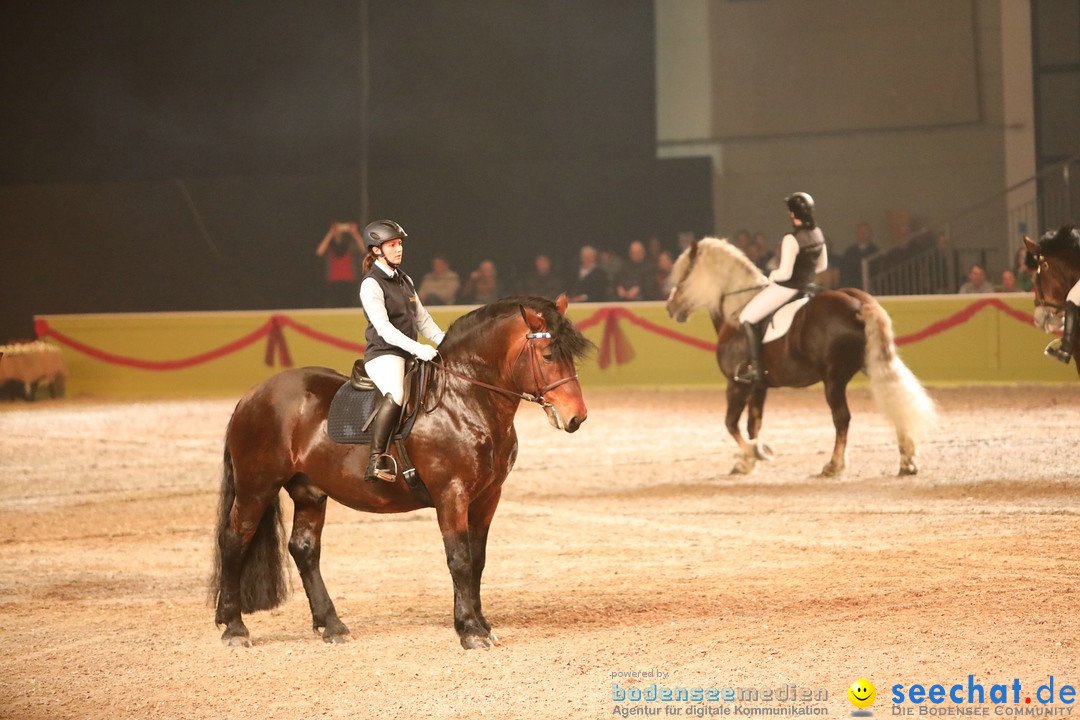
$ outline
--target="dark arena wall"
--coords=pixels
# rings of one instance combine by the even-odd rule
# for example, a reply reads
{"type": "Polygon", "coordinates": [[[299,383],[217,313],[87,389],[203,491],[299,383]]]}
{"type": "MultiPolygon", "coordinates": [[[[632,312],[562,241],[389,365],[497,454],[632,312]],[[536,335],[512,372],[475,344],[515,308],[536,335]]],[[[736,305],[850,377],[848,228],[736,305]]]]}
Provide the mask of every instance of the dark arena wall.
{"type": "Polygon", "coordinates": [[[573,270],[578,248],[585,242],[623,252],[631,241],[657,236],[672,249],[678,231],[712,232],[711,173],[707,159],[655,159],[655,46],[652,3],[556,1],[540,4],[471,0],[444,4],[371,0],[304,6],[275,1],[252,6],[148,7],[132,1],[90,8],[48,1],[13,9],[0,34],[0,57],[21,72],[1,78],[6,107],[0,115],[0,233],[4,247],[0,271],[0,340],[33,336],[32,314],[307,307],[321,305],[322,266],[313,253],[330,222],[390,216],[404,224],[413,240],[405,264],[414,277],[423,274],[436,251],[447,255],[463,275],[484,258],[494,259],[504,280],[523,270],[536,252],[549,252],[562,272],[573,270]],[[365,174],[369,218],[360,218],[365,174]]]}

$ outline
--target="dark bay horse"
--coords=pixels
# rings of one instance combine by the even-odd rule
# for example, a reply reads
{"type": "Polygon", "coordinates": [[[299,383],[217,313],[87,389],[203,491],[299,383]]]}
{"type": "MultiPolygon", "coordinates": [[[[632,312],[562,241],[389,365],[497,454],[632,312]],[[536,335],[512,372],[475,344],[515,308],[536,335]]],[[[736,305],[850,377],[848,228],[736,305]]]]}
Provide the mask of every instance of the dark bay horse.
{"type": "MultiPolygon", "coordinates": [[[[1072,225],[1064,225],[1056,232],[1048,233],[1036,242],[1025,236],[1024,242],[1034,266],[1033,284],[1035,293],[1035,321],[1048,333],[1057,326],[1064,311],[1067,294],[1080,278],[1080,245],[1077,241],[1072,225]]],[[[1073,347],[1068,349],[1074,358],[1080,355],[1080,335],[1079,333],[1073,347]]],[[[1080,363],[1076,363],[1077,372],[1080,377],[1080,363]]]]}
{"type": "Polygon", "coordinates": [[[772,453],[758,439],[768,387],[803,387],[822,381],[835,429],[834,450],[821,475],[837,475],[846,467],[846,447],[850,416],[845,389],[854,375],[862,370],[869,378],[874,399],[896,428],[901,460],[899,475],[917,474],[916,443],[936,420],[934,401],[897,355],[890,317],[869,294],[854,288],[818,293],[795,313],[788,333],[763,345],[763,362],[767,380],[763,386],[752,386],[733,381],[738,369],[747,359],[746,345],[736,317],[752,296],[766,284],[766,278],[742,252],[725,240],[705,238],[688,247],[675,262],[672,273],[676,283],[667,303],[668,314],[681,323],[696,309],[707,308],[718,334],[717,361],[727,380],[726,428],[739,445],[740,456],[731,473],[751,473],[759,459],[769,459],[772,453]],[[741,415],[749,403],[746,440],[740,432],[741,415]]]}
{"type": "MultiPolygon", "coordinates": [[[[513,421],[521,399],[536,401],[546,409],[552,425],[567,432],[575,432],[588,415],[574,365],[592,346],[565,316],[565,296],[556,303],[539,297],[513,297],[484,306],[456,320],[447,330],[431,389],[405,445],[434,503],[454,590],[454,626],[465,649],[490,647],[498,642],[481,610],[480,590],[488,530],[500,498],[502,486],[515,461],[518,443],[513,421]]],[[[226,626],[221,639],[228,645],[250,646],[250,636],[241,614],[277,607],[287,596],[280,490],[284,488],[294,503],[292,530],[286,547],[296,563],[309,601],[314,628],[328,642],[343,642],[349,632],[338,616],[319,571],[320,543],[328,497],[356,510],[382,513],[409,512],[423,507],[399,476],[397,482],[368,483],[363,478],[368,456],[367,445],[335,443],[326,434],[329,403],[347,378],[331,369],[309,367],[282,371],[251,390],[237,403],[226,433],[215,561],[210,595],[216,606],[215,623],[226,626]]]]}

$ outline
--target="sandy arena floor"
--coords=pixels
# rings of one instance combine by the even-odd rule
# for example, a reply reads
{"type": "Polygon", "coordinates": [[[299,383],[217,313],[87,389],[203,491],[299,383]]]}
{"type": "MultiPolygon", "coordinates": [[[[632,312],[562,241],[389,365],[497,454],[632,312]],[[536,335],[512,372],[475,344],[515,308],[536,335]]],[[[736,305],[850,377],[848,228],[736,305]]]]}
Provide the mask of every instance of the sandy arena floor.
{"type": "MultiPolygon", "coordinates": [[[[116,403],[78,399],[0,404],[0,716],[23,720],[402,718],[605,718],[629,708],[685,717],[739,703],[615,702],[616,693],[661,686],[825,689],[829,699],[812,705],[845,718],[853,708],[844,693],[861,676],[877,685],[876,716],[892,716],[892,685],[966,683],[969,674],[986,687],[1019,679],[1029,697],[1053,675],[1057,686],[1080,685],[1080,538],[1075,428],[1080,425],[1080,390],[1077,386],[933,389],[944,419],[939,434],[920,450],[921,474],[900,479],[893,433],[864,390],[852,391],[853,422],[847,472],[842,478],[815,478],[831,450],[832,427],[820,389],[773,392],[766,406],[765,435],[778,457],[749,477],[730,476],[735,446],[722,428],[722,391],[588,391],[590,418],[574,436],[552,430],[532,405],[519,412],[520,456],[492,526],[483,607],[503,645],[492,650],[464,652],[452,629],[451,587],[433,510],[394,516],[363,515],[331,503],[324,539],[322,571],[353,642],[327,646],[310,630],[310,614],[294,568],[294,594],[280,609],[246,616],[255,644],[249,650],[222,647],[206,598],[224,431],[233,400],[116,403]]],[[[784,705],[760,701],[742,708],[784,705]]]]}

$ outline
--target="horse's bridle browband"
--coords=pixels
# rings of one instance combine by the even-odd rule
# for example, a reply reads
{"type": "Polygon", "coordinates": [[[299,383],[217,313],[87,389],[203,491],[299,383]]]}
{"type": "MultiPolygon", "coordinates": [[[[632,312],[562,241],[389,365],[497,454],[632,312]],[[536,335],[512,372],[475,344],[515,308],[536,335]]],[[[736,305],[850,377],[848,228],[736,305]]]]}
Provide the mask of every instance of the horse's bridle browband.
{"type": "MultiPolygon", "coordinates": [[[[546,393],[564,384],[578,379],[577,373],[542,386],[544,379],[534,352],[530,356],[532,360],[532,369],[537,388],[536,394],[532,394],[515,391],[487,383],[458,372],[441,363],[432,365],[457,378],[474,385],[518,399],[536,403],[546,409],[553,406],[543,397],[546,393]]],[[[527,341],[538,339],[551,339],[551,332],[530,332],[525,335],[527,341]]],[[[516,367],[526,349],[532,343],[526,342],[521,347],[512,367],[516,367]]]]}

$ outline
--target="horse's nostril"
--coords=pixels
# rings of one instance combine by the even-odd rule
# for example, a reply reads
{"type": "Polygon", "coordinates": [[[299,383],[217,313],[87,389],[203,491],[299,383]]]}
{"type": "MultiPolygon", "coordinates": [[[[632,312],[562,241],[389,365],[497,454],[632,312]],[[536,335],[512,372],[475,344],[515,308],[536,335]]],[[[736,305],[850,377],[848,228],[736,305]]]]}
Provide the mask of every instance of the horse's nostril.
{"type": "Polygon", "coordinates": [[[573,433],[580,427],[582,420],[575,416],[569,420],[565,427],[567,432],[573,433]]]}

